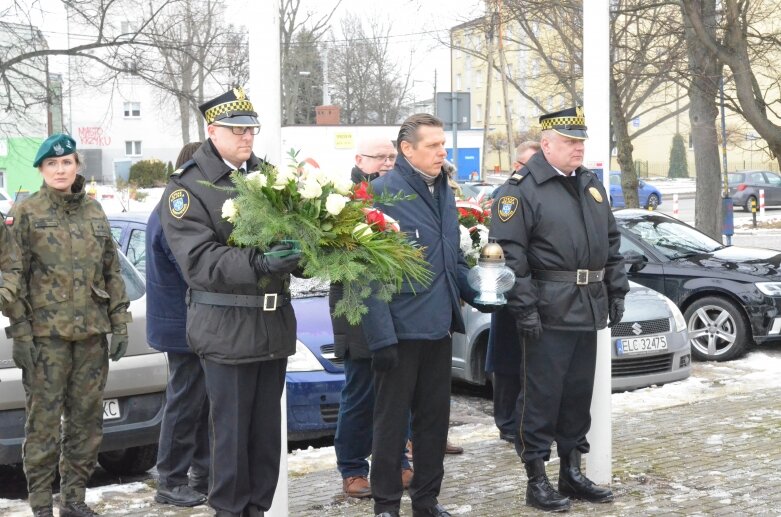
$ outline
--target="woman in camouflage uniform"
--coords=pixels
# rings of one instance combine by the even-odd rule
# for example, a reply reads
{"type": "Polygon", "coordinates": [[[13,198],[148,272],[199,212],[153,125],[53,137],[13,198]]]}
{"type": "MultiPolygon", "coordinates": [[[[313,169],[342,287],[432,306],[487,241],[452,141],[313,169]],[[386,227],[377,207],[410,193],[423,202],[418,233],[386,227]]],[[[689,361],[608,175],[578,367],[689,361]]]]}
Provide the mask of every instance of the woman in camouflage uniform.
{"type": "Polygon", "coordinates": [[[80,517],[97,515],[84,502],[86,484],[94,468],[102,436],[102,395],[108,371],[108,356],[117,361],[124,353],[128,343],[126,323],[131,319],[127,310],[129,302],[120,272],[120,263],[107,219],[99,203],[87,197],[84,188],[85,178],[78,174],[80,163],[74,139],[57,133],[43,142],[33,164],[42,174],[44,183],[40,191],[14,206],[12,214],[7,220],[19,246],[22,260],[22,278],[18,301],[7,311],[11,321],[8,333],[13,339],[13,357],[18,367],[22,368],[26,400],[26,418],[23,458],[30,504],[36,517],[52,516],[52,486],[59,456],[60,488],[60,517],[80,517]],[[111,333],[110,347],[106,338],[111,333]]]}

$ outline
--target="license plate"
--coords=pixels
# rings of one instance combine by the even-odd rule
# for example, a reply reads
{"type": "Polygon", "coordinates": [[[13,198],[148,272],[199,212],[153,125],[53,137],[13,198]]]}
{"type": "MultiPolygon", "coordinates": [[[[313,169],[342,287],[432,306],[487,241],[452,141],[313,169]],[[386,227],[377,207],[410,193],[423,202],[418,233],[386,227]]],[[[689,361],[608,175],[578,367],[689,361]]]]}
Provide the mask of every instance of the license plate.
{"type": "Polygon", "coordinates": [[[668,347],[666,336],[654,336],[652,337],[642,337],[623,339],[618,339],[616,342],[616,349],[618,356],[622,355],[642,353],[662,350],[666,350],[668,347]]]}
{"type": "Polygon", "coordinates": [[[120,408],[118,401],[118,399],[107,399],[103,401],[103,420],[112,420],[117,419],[121,417],[120,408]]]}

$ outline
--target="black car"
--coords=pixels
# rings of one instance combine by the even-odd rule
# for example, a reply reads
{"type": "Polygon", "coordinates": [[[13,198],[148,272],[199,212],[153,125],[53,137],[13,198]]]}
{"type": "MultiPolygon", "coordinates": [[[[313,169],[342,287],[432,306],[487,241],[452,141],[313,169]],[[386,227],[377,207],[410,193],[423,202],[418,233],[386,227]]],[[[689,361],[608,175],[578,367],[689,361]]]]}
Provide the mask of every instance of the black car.
{"type": "Polygon", "coordinates": [[[679,220],[658,212],[639,210],[620,210],[613,213],[622,235],[621,252],[626,260],[630,279],[662,293],[679,306],[686,320],[693,355],[698,359],[723,361],[740,357],[751,344],[781,339],[781,252],[768,249],[725,246],[679,220]]]}

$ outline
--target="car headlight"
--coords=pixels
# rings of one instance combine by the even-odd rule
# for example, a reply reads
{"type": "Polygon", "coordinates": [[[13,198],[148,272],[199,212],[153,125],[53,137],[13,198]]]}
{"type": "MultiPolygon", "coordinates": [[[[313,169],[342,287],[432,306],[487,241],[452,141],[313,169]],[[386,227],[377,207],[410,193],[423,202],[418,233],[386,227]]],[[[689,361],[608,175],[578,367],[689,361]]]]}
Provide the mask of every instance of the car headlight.
{"type": "Polygon", "coordinates": [[[781,282],[758,282],[754,285],[764,294],[770,296],[781,296],[781,282]]]}
{"type": "Polygon", "coordinates": [[[686,321],[683,315],[678,307],[668,298],[664,296],[664,299],[671,313],[672,313],[675,324],[675,331],[680,332],[686,329],[686,321]]]}
{"type": "Polygon", "coordinates": [[[287,371],[292,372],[321,371],[325,369],[324,368],[317,358],[300,340],[296,340],[296,353],[292,356],[288,358],[287,371]]]}

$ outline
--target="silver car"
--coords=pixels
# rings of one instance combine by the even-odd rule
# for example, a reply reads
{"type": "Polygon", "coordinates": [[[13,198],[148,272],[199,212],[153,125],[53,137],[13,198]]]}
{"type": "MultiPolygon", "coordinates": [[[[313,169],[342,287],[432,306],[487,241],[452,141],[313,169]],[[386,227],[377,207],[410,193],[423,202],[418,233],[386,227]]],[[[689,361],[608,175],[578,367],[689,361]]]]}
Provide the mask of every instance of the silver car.
{"type": "MultiPolygon", "coordinates": [[[[129,298],[133,321],[128,324],[129,346],[126,355],[117,362],[109,361],[110,368],[104,395],[104,435],[98,460],[101,466],[112,473],[124,475],[142,473],[154,466],[156,461],[158,439],[168,372],[166,355],[148,347],[146,337],[146,308],[144,279],[120,252],[121,270],[129,298]]],[[[25,400],[21,377],[22,371],[15,366],[12,359],[12,343],[1,329],[8,325],[8,319],[0,315],[0,464],[13,464],[21,462],[21,446],[24,438],[25,400]]]]}
{"type": "MultiPolygon", "coordinates": [[[[659,293],[630,281],[630,290],[625,301],[625,312],[621,322],[611,328],[612,374],[612,391],[628,390],[671,382],[687,378],[691,372],[691,352],[684,318],[680,311],[670,300],[659,293]]],[[[490,326],[490,315],[481,313],[465,304],[463,310],[466,328],[466,334],[454,333],[453,342],[452,375],[455,379],[478,385],[485,385],[488,379],[485,372],[486,356],[490,326]]]]}

